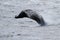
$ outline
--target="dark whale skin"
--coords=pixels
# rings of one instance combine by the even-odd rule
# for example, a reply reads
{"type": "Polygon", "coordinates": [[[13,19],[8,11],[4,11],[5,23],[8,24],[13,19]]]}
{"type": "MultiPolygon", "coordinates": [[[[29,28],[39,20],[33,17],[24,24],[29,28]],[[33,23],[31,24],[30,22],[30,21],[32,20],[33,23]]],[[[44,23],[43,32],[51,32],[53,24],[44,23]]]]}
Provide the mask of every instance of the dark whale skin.
{"type": "Polygon", "coordinates": [[[21,13],[17,16],[15,16],[16,19],[26,17],[30,18],[34,20],[39,24],[42,26],[46,25],[45,24],[45,22],[42,16],[37,14],[36,12],[30,9],[25,10],[21,11],[21,13]]]}

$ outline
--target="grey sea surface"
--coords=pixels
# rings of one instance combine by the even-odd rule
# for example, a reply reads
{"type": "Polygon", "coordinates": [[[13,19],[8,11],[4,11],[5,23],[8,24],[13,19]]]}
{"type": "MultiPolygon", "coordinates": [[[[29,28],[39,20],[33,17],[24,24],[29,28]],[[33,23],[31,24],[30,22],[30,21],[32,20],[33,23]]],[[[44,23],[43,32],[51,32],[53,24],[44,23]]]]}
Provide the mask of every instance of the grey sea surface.
{"type": "Polygon", "coordinates": [[[60,0],[0,0],[0,40],[60,40],[60,0]],[[16,19],[14,17],[19,14],[22,10],[26,10],[24,9],[31,9],[35,11],[40,15],[42,15],[44,19],[47,24],[46,26],[40,26],[37,22],[33,20],[28,18],[24,18],[16,19]]]}

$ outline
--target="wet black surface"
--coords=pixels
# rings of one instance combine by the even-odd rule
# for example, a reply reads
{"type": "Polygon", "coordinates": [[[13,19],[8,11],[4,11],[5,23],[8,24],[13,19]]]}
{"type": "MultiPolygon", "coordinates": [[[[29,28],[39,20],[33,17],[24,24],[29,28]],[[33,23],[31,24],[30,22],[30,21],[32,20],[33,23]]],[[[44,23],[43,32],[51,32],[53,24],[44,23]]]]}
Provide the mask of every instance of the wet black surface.
{"type": "Polygon", "coordinates": [[[37,1],[33,0],[0,0],[0,40],[58,40],[56,39],[60,40],[60,2],[59,4],[60,0],[35,0],[37,1]],[[39,15],[41,14],[42,15],[44,19],[47,24],[47,25],[42,27],[35,21],[31,19],[27,18],[16,19],[14,18],[16,14],[17,15],[22,11],[20,10],[25,10],[26,9],[31,9],[37,11],[39,15]]]}

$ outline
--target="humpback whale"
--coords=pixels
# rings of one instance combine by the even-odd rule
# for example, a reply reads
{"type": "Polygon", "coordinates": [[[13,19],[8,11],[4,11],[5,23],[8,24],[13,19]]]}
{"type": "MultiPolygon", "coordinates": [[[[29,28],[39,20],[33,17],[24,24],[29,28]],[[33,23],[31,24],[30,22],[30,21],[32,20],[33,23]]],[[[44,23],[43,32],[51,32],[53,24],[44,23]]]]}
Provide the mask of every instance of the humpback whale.
{"type": "Polygon", "coordinates": [[[30,9],[26,9],[26,10],[21,11],[18,16],[15,16],[16,19],[25,17],[30,18],[36,21],[36,22],[42,26],[45,25],[45,22],[42,16],[38,14],[37,13],[37,12],[30,9]]]}

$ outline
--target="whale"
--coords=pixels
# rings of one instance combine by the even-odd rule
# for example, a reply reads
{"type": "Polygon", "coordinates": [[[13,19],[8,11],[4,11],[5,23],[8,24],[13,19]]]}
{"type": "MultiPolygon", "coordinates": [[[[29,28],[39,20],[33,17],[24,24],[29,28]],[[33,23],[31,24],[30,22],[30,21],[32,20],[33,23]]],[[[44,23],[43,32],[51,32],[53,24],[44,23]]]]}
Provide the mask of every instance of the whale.
{"type": "Polygon", "coordinates": [[[42,16],[38,14],[37,13],[37,12],[30,9],[25,9],[27,10],[23,10],[17,15],[19,16],[15,16],[16,19],[21,18],[22,18],[26,17],[34,20],[39,24],[42,26],[46,25],[45,24],[45,22],[42,16]]]}

